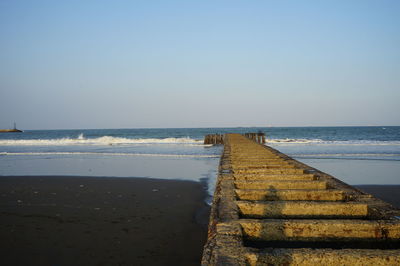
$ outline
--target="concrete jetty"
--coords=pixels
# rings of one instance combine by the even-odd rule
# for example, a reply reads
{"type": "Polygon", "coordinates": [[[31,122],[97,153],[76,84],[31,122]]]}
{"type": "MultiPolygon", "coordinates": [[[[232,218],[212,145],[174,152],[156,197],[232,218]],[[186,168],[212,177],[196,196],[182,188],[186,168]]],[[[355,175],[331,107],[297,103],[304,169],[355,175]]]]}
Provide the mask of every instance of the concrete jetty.
{"type": "Polygon", "coordinates": [[[223,136],[224,148],[220,161],[218,178],[211,211],[207,242],[203,251],[202,265],[400,265],[400,211],[389,204],[362,192],[327,174],[295,160],[290,157],[240,134],[227,134],[223,136]]]}

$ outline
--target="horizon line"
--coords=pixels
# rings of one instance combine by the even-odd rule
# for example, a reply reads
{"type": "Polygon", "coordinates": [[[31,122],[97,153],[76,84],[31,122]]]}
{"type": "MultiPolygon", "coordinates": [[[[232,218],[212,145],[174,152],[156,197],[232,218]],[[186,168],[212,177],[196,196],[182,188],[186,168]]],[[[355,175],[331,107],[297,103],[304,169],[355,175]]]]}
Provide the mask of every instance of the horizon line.
{"type": "Polygon", "coordinates": [[[109,129],[113,130],[122,129],[198,129],[217,128],[226,129],[233,128],[237,129],[238,128],[310,128],[327,127],[325,128],[332,127],[400,127],[400,125],[323,125],[301,126],[276,126],[270,125],[268,126],[238,126],[206,127],[122,127],[118,128],[114,127],[108,128],[54,128],[28,129],[21,129],[24,130],[33,130],[31,131],[38,130],[100,130],[109,129]]]}

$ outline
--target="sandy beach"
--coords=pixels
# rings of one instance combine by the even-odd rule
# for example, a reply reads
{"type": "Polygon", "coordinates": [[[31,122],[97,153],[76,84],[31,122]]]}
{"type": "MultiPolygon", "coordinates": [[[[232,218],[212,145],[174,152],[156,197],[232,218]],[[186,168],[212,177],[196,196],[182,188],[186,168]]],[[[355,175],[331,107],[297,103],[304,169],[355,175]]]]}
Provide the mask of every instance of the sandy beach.
{"type": "Polygon", "coordinates": [[[197,182],[138,178],[80,177],[41,176],[31,177],[4,177],[0,177],[0,209],[1,213],[0,234],[3,265],[199,265],[203,246],[206,239],[209,207],[204,204],[205,191],[201,183],[197,182]]]}
{"type": "MultiPolygon", "coordinates": [[[[2,176],[0,180],[0,209],[1,213],[0,232],[0,245],[3,255],[2,262],[6,265],[199,265],[203,246],[206,239],[209,207],[204,204],[205,192],[203,185],[198,182],[139,178],[42,176],[25,177],[2,176]]],[[[400,208],[400,185],[363,185],[356,187],[400,208]]]]}

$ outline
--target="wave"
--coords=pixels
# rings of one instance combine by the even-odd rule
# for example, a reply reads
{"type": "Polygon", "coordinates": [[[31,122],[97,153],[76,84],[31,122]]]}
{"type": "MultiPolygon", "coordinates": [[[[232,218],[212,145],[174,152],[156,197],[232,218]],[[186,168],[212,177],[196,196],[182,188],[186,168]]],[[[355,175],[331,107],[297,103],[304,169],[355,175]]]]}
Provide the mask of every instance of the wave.
{"type": "Polygon", "coordinates": [[[268,139],[266,140],[266,144],[277,144],[275,145],[284,144],[307,144],[328,145],[400,145],[400,141],[388,141],[366,140],[330,140],[332,141],[317,139],[292,139],[286,138],[284,139],[268,139]]]}
{"type": "Polygon", "coordinates": [[[298,144],[315,143],[322,143],[323,141],[319,139],[294,139],[286,138],[284,139],[267,139],[266,142],[269,143],[287,143],[298,144]]]}
{"type": "Polygon", "coordinates": [[[400,161],[400,154],[393,154],[371,153],[356,153],[350,154],[342,153],[338,153],[336,154],[291,154],[292,157],[299,159],[321,159],[354,160],[368,160],[389,161],[400,161]]]}
{"type": "Polygon", "coordinates": [[[297,157],[400,157],[400,154],[393,154],[375,153],[338,153],[334,154],[292,154],[292,156],[297,157]]]}
{"type": "Polygon", "coordinates": [[[160,139],[156,138],[140,138],[136,139],[117,137],[108,136],[104,136],[97,138],[85,138],[82,134],[75,138],[46,139],[36,139],[4,140],[0,140],[0,145],[7,146],[52,146],[75,145],[121,145],[144,144],[187,144],[202,145],[204,141],[190,138],[164,138],[160,139]]]}
{"type": "Polygon", "coordinates": [[[204,155],[176,154],[156,154],[134,153],[112,153],[90,152],[0,152],[0,156],[22,156],[20,155],[29,156],[47,156],[51,155],[52,156],[75,155],[85,155],[108,156],[136,156],[157,157],[173,157],[196,158],[218,158],[221,156],[219,155],[204,155]]]}
{"type": "MultiPolygon", "coordinates": [[[[181,138],[129,138],[106,136],[95,138],[85,138],[82,133],[76,138],[41,139],[0,139],[0,146],[55,146],[78,145],[124,145],[147,144],[173,144],[198,145],[204,145],[202,140],[187,137],[181,138]]],[[[266,145],[306,144],[325,145],[400,145],[400,141],[385,141],[363,140],[333,140],[331,141],[319,139],[306,139],[285,138],[281,139],[266,139],[266,145]]],[[[210,144],[205,146],[211,146],[210,144]]]]}

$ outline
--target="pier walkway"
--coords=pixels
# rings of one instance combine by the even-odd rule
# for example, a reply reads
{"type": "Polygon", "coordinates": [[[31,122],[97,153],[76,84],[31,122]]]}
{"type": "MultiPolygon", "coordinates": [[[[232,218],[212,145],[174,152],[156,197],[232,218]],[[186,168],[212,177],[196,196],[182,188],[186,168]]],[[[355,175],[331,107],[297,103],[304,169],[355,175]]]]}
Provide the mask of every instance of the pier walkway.
{"type": "Polygon", "coordinates": [[[224,150],[221,158],[218,178],[210,218],[208,238],[203,254],[202,265],[400,265],[400,211],[388,204],[356,189],[331,176],[299,162],[271,148],[238,134],[225,134],[224,139],[224,150]]]}

